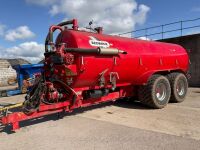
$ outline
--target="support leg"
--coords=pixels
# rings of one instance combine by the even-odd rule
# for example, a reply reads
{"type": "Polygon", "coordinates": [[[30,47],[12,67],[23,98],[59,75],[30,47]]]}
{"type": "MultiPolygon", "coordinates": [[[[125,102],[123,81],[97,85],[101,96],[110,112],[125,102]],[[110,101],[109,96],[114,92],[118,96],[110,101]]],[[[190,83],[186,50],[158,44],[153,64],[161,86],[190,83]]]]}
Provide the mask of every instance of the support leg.
{"type": "Polygon", "coordinates": [[[15,131],[19,129],[20,127],[19,126],[19,122],[16,122],[12,123],[12,131],[15,131]]]}

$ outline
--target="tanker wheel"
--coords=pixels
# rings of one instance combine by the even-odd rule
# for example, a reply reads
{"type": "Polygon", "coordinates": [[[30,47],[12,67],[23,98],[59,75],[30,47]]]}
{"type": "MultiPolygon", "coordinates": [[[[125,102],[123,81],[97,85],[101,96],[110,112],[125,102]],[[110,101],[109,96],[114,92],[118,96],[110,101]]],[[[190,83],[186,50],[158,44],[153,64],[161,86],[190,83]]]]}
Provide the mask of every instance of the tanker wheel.
{"type": "Polygon", "coordinates": [[[185,98],[187,94],[188,88],[188,82],[186,76],[182,73],[172,73],[168,75],[168,78],[170,82],[171,88],[171,94],[170,101],[173,102],[179,103],[184,101],[185,98]]]}
{"type": "Polygon", "coordinates": [[[140,87],[139,90],[139,101],[144,104],[150,107],[158,109],[165,107],[168,103],[170,98],[171,92],[170,84],[168,79],[164,76],[160,75],[153,75],[148,81],[146,85],[140,87]]]}

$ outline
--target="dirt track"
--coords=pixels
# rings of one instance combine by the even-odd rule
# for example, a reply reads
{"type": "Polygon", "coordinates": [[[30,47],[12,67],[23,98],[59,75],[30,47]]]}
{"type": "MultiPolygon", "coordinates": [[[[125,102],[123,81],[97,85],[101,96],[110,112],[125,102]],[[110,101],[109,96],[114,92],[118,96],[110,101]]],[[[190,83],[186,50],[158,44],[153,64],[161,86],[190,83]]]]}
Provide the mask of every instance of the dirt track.
{"type": "MultiPolygon", "coordinates": [[[[67,114],[63,119],[57,120],[57,115],[54,115],[23,123],[21,128],[17,133],[11,134],[5,133],[7,132],[0,133],[0,150],[15,149],[69,149],[138,149],[183,149],[196,149],[196,150],[200,149],[200,89],[194,88],[189,90],[187,99],[182,103],[178,104],[170,103],[166,108],[158,110],[148,109],[139,103],[135,102],[122,101],[113,103],[109,103],[78,110],[71,114],[67,114]]],[[[0,98],[0,103],[6,102],[23,101],[23,96],[13,96],[15,97],[0,98]]]]}

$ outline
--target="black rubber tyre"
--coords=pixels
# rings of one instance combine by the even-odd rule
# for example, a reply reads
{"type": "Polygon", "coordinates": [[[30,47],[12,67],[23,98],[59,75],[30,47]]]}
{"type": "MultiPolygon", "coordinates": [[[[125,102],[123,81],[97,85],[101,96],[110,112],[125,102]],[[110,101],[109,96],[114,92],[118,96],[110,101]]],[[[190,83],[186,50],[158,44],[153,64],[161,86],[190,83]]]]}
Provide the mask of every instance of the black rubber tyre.
{"type": "Polygon", "coordinates": [[[165,76],[159,75],[153,75],[148,81],[148,83],[146,85],[142,86],[139,87],[138,95],[139,97],[139,101],[144,104],[150,107],[158,109],[165,107],[168,103],[171,95],[171,91],[170,84],[168,80],[165,76]]]}
{"type": "Polygon", "coordinates": [[[186,77],[183,73],[170,73],[168,76],[169,81],[171,86],[171,93],[170,102],[174,102],[178,103],[183,102],[187,94],[188,88],[188,81],[186,77]]]}

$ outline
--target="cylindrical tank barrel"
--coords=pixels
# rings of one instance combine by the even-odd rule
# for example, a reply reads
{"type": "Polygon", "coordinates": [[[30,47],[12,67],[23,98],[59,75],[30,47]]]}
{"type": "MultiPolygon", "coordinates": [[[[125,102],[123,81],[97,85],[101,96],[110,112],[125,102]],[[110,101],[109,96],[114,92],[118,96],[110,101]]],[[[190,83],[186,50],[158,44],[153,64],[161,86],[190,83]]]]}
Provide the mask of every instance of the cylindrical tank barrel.
{"type": "Polygon", "coordinates": [[[72,53],[77,54],[78,59],[77,63],[77,69],[80,70],[85,69],[81,73],[77,75],[74,85],[74,87],[94,86],[98,83],[102,76],[108,83],[113,72],[119,77],[116,82],[119,84],[123,84],[128,83],[138,85],[145,84],[150,76],[155,73],[160,72],[168,72],[178,70],[182,72],[186,72],[188,68],[188,57],[187,53],[184,48],[178,45],[158,42],[152,41],[147,41],[116,36],[112,36],[108,35],[95,33],[73,30],[66,30],[61,32],[58,36],[56,41],[57,45],[62,43],[66,43],[67,47],[65,50],[72,53]]]}

